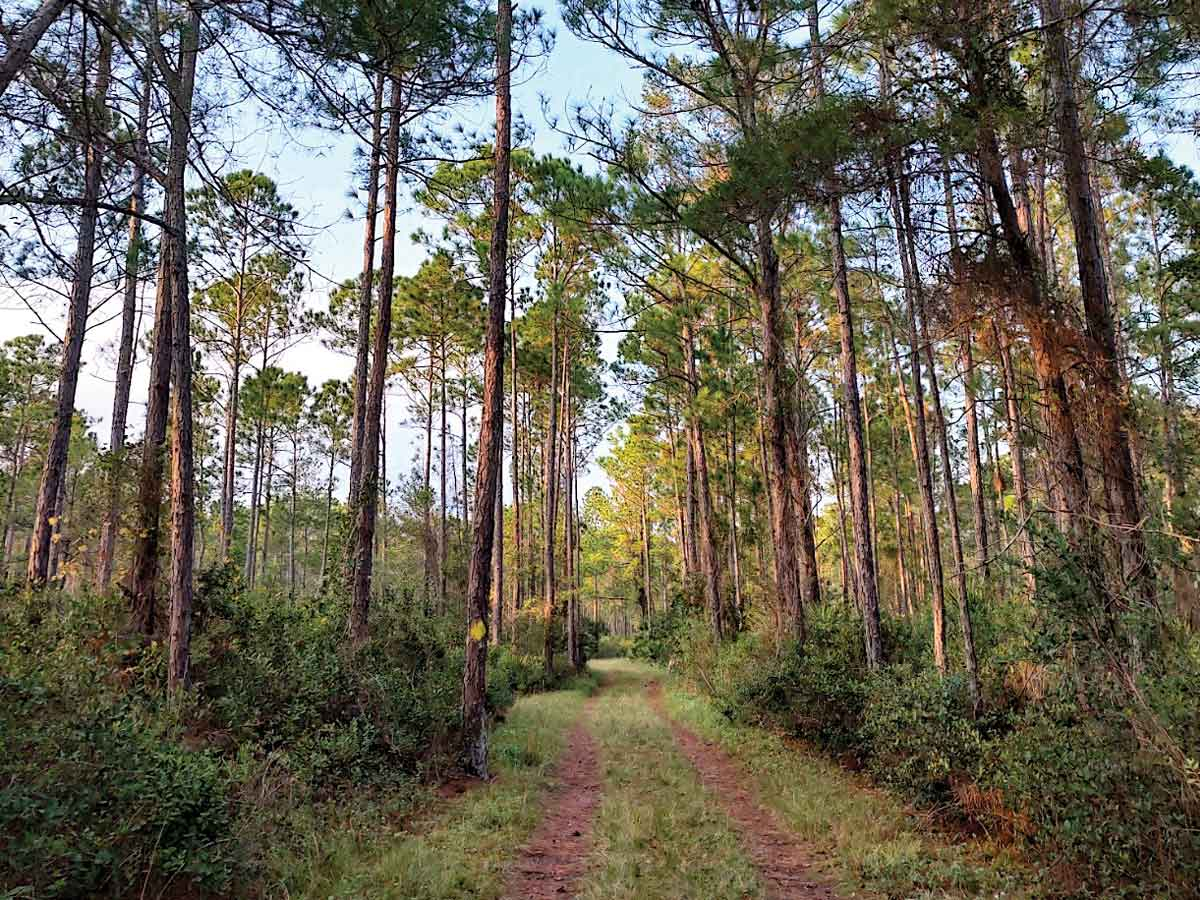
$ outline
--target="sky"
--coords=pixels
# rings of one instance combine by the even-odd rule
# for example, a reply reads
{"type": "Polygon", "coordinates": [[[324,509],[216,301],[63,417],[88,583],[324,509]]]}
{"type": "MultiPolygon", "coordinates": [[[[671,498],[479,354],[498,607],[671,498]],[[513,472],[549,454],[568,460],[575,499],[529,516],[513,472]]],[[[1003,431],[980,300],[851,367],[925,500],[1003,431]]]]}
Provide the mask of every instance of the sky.
{"type": "MultiPolygon", "coordinates": [[[[309,233],[311,277],[303,301],[307,308],[325,308],[331,286],[360,273],[363,221],[346,215],[353,205],[347,194],[354,178],[356,138],[312,129],[290,134],[251,122],[235,148],[237,166],[258,169],[278,183],[280,194],[298,210],[309,233]]],[[[513,76],[513,110],[534,132],[532,146],[537,152],[569,155],[564,141],[547,119],[565,116],[572,103],[606,98],[624,107],[623,97],[637,97],[641,77],[600,47],[576,39],[562,25],[555,2],[540,4],[546,26],[556,35],[550,56],[529,62],[513,76]]],[[[87,416],[103,446],[107,444],[113,392],[116,348],[120,327],[116,298],[92,312],[83,353],[84,364],[75,405],[87,416]]],[[[35,312],[0,285],[0,340],[31,333],[62,336],[66,301],[54,295],[36,303],[35,312]]],[[[353,360],[324,347],[316,335],[287,350],[277,365],[303,373],[314,388],[329,378],[349,378],[353,360]]],[[[386,443],[389,480],[409,471],[423,439],[422,425],[401,420],[405,397],[396,389],[389,394],[386,443]]],[[[423,214],[408,198],[402,199],[398,224],[396,271],[399,276],[415,274],[427,251],[410,241],[410,235],[420,228],[438,234],[443,222],[423,214]]],[[[455,111],[450,123],[461,125],[464,133],[488,133],[494,120],[494,101],[488,98],[455,111]]],[[[128,434],[140,434],[147,392],[146,360],[140,357],[132,390],[128,434]]],[[[597,465],[580,475],[583,490],[606,480],[597,465]]],[[[143,297],[143,333],[150,328],[153,293],[143,297]]],[[[617,336],[606,335],[605,352],[614,359],[617,336]]],[[[581,155],[576,160],[587,167],[589,161],[581,155]]]]}

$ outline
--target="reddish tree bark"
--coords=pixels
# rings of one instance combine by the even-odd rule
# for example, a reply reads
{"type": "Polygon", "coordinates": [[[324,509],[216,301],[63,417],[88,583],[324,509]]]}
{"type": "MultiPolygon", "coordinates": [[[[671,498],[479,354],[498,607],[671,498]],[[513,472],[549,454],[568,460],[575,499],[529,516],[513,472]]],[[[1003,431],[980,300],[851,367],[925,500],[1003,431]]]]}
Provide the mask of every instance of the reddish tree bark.
{"type": "Polygon", "coordinates": [[[492,235],[489,250],[489,305],[484,348],[484,378],[474,530],[468,576],[467,605],[467,641],[463,699],[464,749],[470,771],[484,778],[487,774],[487,736],[485,719],[487,639],[487,603],[491,581],[496,499],[500,488],[503,442],[503,414],[504,320],[507,284],[507,262],[510,191],[510,88],[512,0],[499,0],[497,21],[496,132],[492,235]]]}

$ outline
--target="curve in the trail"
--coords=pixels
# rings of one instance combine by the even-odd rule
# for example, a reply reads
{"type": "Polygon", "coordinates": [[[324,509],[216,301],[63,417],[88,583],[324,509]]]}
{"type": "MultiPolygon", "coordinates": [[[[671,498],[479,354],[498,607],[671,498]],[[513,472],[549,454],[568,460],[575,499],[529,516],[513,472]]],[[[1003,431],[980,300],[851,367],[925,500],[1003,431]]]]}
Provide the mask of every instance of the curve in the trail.
{"type": "Polygon", "coordinates": [[[517,856],[506,883],[504,897],[510,900],[549,900],[573,896],[586,869],[593,827],[602,792],[597,746],[588,726],[591,698],[568,738],[566,749],[556,766],[553,785],[546,799],[546,815],[517,856]]]}
{"type": "Polygon", "coordinates": [[[702,782],[724,810],[736,827],[744,848],[758,870],[765,888],[765,896],[771,900],[835,900],[838,896],[831,888],[813,876],[811,852],[779,819],[775,812],[761,803],[746,786],[747,775],[735,761],[715,744],[705,741],[670,716],[662,704],[661,685],[652,681],[648,686],[651,705],[669,725],[682,752],[696,769],[702,782]]]}

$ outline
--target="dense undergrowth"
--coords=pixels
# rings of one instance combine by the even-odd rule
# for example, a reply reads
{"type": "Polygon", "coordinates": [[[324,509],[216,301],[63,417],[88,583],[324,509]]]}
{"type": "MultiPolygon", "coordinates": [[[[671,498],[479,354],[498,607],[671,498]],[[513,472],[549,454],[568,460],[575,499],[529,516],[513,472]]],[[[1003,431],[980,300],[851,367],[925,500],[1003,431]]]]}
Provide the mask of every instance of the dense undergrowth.
{"type": "MultiPolygon", "coordinates": [[[[315,850],[318,831],[370,826],[405,815],[428,794],[423,784],[454,761],[460,717],[463,629],[455,616],[431,616],[384,599],[373,611],[371,642],[355,653],[345,641],[345,609],[336,599],[289,600],[278,595],[242,592],[229,572],[211,572],[201,580],[193,648],[194,691],[166,700],[164,646],[124,633],[125,605],[114,597],[10,594],[0,602],[0,845],[0,897],[271,895],[315,850]]],[[[499,649],[489,657],[488,690],[492,709],[506,708],[518,693],[547,687],[540,656],[499,649]]]]}
{"type": "Polygon", "coordinates": [[[1128,616],[1106,635],[1093,626],[1074,580],[1064,571],[1043,574],[1036,600],[984,605],[974,613],[985,704],[974,717],[960,660],[951,659],[950,674],[940,677],[929,657],[929,620],[885,621],[886,666],[877,673],[867,672],[858,614],[836,603],[809,610],[809,635],[802,649],[747,633],[716,648],[702,620],[682,604],[646,624],[633,642],[634,654],[679,668],[731,720],[764,725],[800,737],[916,804],[1025,847],[1032,860],[1039,861],[1046,893],[1086,896],[1192,896],[1200,879],[1200,752],[1200,638],[1148,614],[1128,616]]]}

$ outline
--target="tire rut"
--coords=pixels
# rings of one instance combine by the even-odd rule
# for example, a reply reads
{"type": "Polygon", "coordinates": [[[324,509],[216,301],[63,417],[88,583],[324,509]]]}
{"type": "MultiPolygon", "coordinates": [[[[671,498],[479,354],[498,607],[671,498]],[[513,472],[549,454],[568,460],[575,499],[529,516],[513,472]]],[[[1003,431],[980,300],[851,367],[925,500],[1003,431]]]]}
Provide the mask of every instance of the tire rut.
{"type": "Polygon", "coordinates": [[[714,743],[706,741],[672,718],[663,707],[660,684],[652,681],[647,687],[652,708],[668,723],[681,750],[699,774],[701,781],[733,822],[743,845],[762,878],[766,896],[772,900],[835,900],[839,896],[831,887],[814,877],[812,852],[781,821],[774,811],[760,802],[746,786],[748,775],[734,760],[714,743]]]}
{"type": "Polygon", "coordinates": [[[572,896],[586,871],[594,824],[602,793],[597,744],[589,729],[590,710],[595,700],[594,695],[585,705],[583,713],[568,737],[566,749],[556,765],[553,778],[554,784],[544,801],[548,811],[512,864],[503,895],[508,900],[548,900],[572,896]]]}

